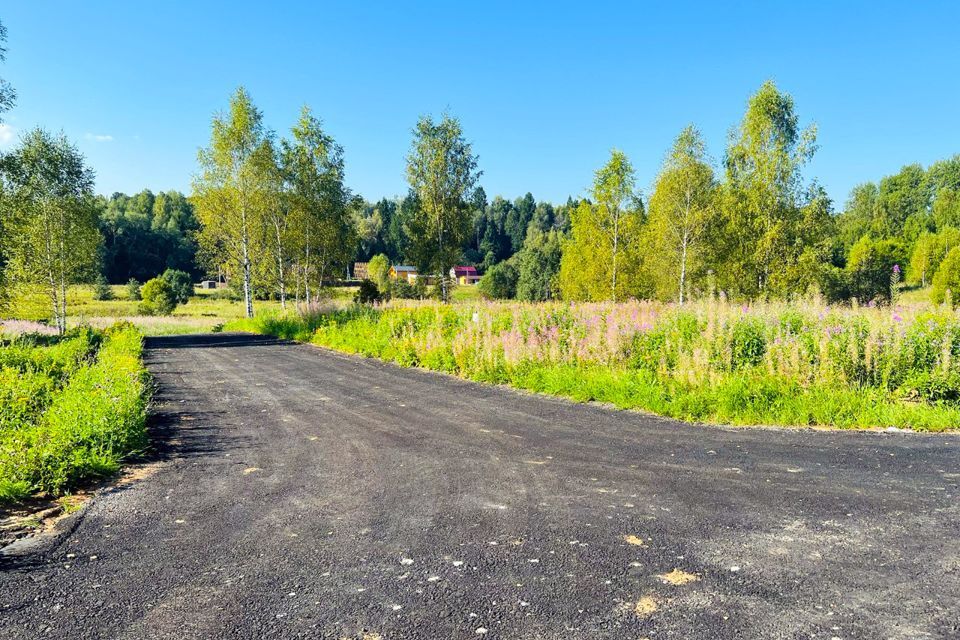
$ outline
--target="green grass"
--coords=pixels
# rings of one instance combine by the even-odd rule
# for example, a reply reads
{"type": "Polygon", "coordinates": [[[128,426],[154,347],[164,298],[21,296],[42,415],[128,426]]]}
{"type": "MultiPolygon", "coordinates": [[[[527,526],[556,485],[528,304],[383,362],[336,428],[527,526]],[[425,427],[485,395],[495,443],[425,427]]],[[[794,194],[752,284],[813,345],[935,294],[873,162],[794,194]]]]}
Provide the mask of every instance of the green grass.
{"type": "Polygon", "coordinates": [[[652,303],[572,305],[392,303],[383,307],[328,307],[306,316],[269,314],[228,323],[225,328],[263,333],[308,342],[349,353],[450,373],[476,381],[503,384],[580,401],[597,401],[690,421],[743,425],[824,426],[842,428],[906,428],[925,431],[944,431],[960,427],[960,320],[952,311],[927,307],[909,310],[835,308],[816,304],[743,306],[715,302],[683,308],[652,303]]]}
{"type": "Polygon", "coordinates": [[[476,285],[459,285],[452,290],[451,301],[455,304],[459,304],[477,302],[481,300],[479,289],[476,285]]]}
{"type": "Polygon", "coordinates": [[[88,329],[76,330],[61,339],[22,336],[11,343],[0,344],[0,460],[0,503],[20,500],[37,491],[59,496],[86,479],[108,476],[116,472],[125,457],[141,449],[146,443],[145,419],[150,392],[149,380],[141,358],[143,335],[130,324],[120,324],[103,331],[88,329]]]}

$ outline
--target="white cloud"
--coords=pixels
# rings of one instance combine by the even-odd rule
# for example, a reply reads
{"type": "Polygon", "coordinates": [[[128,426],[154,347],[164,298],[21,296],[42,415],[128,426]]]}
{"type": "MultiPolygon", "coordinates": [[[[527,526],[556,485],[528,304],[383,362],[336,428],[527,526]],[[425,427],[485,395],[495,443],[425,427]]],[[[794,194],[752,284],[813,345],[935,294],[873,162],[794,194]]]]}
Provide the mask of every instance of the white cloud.
{"type": "Polygon", "coordinates": [[[112,135],[102,134],[94,134],[89,132],[85,134],[85,139],[96,142],[112,142],[114,139],[112,135]]]}
{"type": "Polygon", "coordinates": [[[4,148],[10,146],[14,141],[16,137],[16,130],[12,125],[5,123],[0,123],[0,148],[4,148]]]}

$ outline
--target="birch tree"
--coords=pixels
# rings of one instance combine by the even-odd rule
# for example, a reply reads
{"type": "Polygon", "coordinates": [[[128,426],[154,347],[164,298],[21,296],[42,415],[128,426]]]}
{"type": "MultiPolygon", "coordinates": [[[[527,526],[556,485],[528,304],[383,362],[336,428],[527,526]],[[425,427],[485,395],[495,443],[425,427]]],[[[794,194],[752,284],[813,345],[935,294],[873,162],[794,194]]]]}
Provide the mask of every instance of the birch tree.
{"type": "Polygon", "coordinates": [[[255,154],[258,165],[258,174],[262,176],[262,196],[264,200],[264,228],[266,244],[271,248],[272,263],[266,271],[273,274],[270,278],[274,282],[282,309],[286,310],[287,288],[287,279],[290,271],[294,230],[292,226],[294,219],[292,212],[292,200],[289,196],[289,189],[276,147],[268,137],[255,154]]]}
{"type": "Polygon", "coordinates": [[[636,216],[636,207],[630,206],[639,199],[635,194],[635,177],[633,168],[627,156],[621,151],[613,149],[608,163],[596,171],[592,191],[596,206],[589,209],[596,217],[596,229],[605,236],[610,246],[610,299],[616,303],[618,296],[618,274],[622,250],[623,233],[633,220],[625,220],[636,216]]]}
{"type": "Polygon", "coordinates": [[[66,330],[68,286],[89,278],[93,273],[101,240],[98,224],[98,208],[93,194],[94,174],[86,165],[82,154],[62,135],[54,136],[41,129],[34,129],[25,135],[18,147],[3,159],[4,210],[11,227],[4,233],[10,237],[9,258],[6,269],[15,285],[42,285],[50,301],[53,319],[60,334],[66,330]]]}
{"type": "MultiPolygon", "coordinates": [[[[0,309],[4,308],[7,301],[4,271],[4,267],[7,261],[8,241],[9,231],[5,229],[11,223],[5,219],[4,194],[2,182],[0,180],[0,309]]],[[[16,93],[12,86],[4,79],[0,77],[0,123],[4,122],[1,116],[14,105],[16,98],[16,93]]],[[[5,61],[7,49],[4,45],[7,38],[7,30],[0,20],[0,63],[5,61]]]]}
{"type": "MultiPolygon", "coordinates": [[[[14,106],[16,99],[16,90],[4,79],[0,77],[0,115],[14,106]]],[[[7,39],[7,29],[0,20],[0,63],[5,61],[7,48],[4,45],[7,39]]]]}
{"type": "Polygon", "coordinates": [[[732,131],[726,155],[726,169],[725,210],[728,224],[726,237],[718,246],[728,264],[734,267],[728,271],[728,284],[744,293],[775,293],[783,274],[799,256],[795,240],[800,228],[803,188],[801,170],[816,151],[816,128],[812,126],[801,130],[792,97],[778,90],[772,81],[766,81],[749,100],[747,110],[739,126],[732,131]]]}
{"type": "Polygon", "coordinates": [[[688,126],[681,132],[667,156],[656,181],[649,205],[649,225],[656,256],[664,263],[665,271],[672,271],[679,301],[682,306],[685,300],[691,264],[699,258],[700,243],[714,207],[717,187],[713,171],[706,158],[706,149],[699,132],[692,126],[688,126]]]}
{"type": "Polygon", "coordinates": [[[343,149],[323,129],[322,124],[305,105],[297,123],[292,129],[292,140],[282,140],[282,164],[290,210],[292,230],[292,250],[296,255],[295,259],[298,281],[302,282],[307,304],[312,300],[311,281],[320,287],[331,265],[339,265],[349,259],[355,244],[350,218],[351,193],[344,185],[343,149]]]}
{"type": "Polygon", "coordinates": [[[264,170],[268,136],[263,125],[261,112],[254,106],[248,93],[241,86],[231,99],[228,113],[215,115],[213,119],[210,146],[199,152],[200,173],[193,181],[194,200],[200,225],[199,240],[205,254],[220,265],[225,265],[233,273],[241,273],[246,317],[253,317],[253,290],[254,262],[262,253],[270,175],[264,170]]]}
{"type": "Polygon", "coordinates": [[[468,200],[480,176],[477,166],[477,157],[472,152],[472,147],[464,138],[460,121],[446,113],[438,123],[429,116],[421,116],[413,131],[414,135],[407,161],[407,180],[419,198],[420,208],[411,224],[415,234],[413,241],[420,262],[438,276],[444,303],[449,301],[449,271],[460,255],[461,247],[471,231],[472,219],[471,206],[468,200]]]}

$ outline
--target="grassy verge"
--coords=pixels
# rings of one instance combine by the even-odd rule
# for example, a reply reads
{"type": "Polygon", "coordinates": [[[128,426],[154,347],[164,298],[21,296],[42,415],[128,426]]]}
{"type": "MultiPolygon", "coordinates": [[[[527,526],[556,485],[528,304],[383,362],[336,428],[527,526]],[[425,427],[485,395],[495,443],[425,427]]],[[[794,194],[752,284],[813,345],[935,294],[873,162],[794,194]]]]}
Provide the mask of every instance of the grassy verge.
{"type": "Polygon", "coordinates": [[[143,335],[130,324],[120,324],[103,331],[80,329],[63,339],[21,337],[8,344],[0,344],[0,503],[20,500],[40,490],[58,496],[86,479],[111,475],[117,471],[125,457],[141,449],[146,443],[145,419],[150,390],[148,376],[141,359],[143,335]]]}
{"type": "Polygon", "coordinates": [[[638,409],[684,420],[743,425],[825,426],[843,428],[905,428],[927,431],[943,431],[960,427],[960,321],[952,311],[829,308],[824,306],[775,304],[750,307],[715,302],[680,309],[667,305],[632,303],[617,305],[411,304],[381,307],[327,308],[306,316],[267,314],[226,324],[227,330],[244,330],[308,342],[346,352],[450,373],[476,381],[498,383],[583,401],[605,401],[621,408],[638,409]]]}

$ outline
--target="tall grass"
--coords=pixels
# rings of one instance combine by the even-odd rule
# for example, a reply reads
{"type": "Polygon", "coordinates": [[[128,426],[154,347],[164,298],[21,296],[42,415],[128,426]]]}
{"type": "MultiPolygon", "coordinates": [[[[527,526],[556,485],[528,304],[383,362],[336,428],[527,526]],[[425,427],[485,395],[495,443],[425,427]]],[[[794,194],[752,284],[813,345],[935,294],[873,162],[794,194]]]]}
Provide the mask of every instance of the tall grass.
{"type": "Polygon", "coordinates": [[[47,346],[22,338],[0,349],[0,502],[20,499],[36,491],[58,494],[68,490],[82,480],[111,474],[117,471],[123,458],[144,446],[146,439],[145,422],[149,388],[147,374],[141,360],[142,336],[131,324],[120,324],[100,333],[87,329],[47,346]]]}
{"type": "Polygon", "coordinates": [[[683,307],[647,302],[615,304],[565,304],[477,303],[449,306],[426,303],[406,303],[375,307],[324,308],[295,316],[268,315],[226,326],[308,341],[343,351],[451,373],[468,378],[566,396],[582,401],[597,400],[688,420],[740,424],[820,425],[842,427],[902,427],[923,430],[944,430],[960,426],[960,319],[951,309],[830,307],[816,302],[739,305],[713,300],[683,307]]]}

